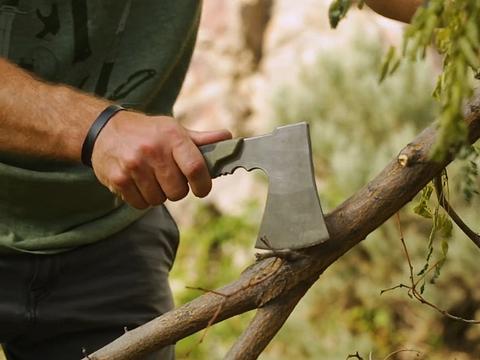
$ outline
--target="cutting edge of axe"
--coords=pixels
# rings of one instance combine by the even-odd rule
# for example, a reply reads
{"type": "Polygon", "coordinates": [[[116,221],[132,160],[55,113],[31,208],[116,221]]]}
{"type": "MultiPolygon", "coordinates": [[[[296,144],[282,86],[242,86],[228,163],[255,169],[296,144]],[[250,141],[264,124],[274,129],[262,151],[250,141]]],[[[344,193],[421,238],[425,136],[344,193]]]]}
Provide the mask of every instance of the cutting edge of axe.
{"type": "Polygon", "coordinates": [[[327,241],[329,237],[316,187],[308,123],[303,122],[276,128],[272,133],[253,137],[232,139],[202,146],[200,148],[212,178],[233,173],[238,167],[249,171],[260,169],[268,176],[269,182],[267,199],[263,216],[255,247],[261,249],[279,250],[288,249],[300,249],[316,245],[327,241]]]}

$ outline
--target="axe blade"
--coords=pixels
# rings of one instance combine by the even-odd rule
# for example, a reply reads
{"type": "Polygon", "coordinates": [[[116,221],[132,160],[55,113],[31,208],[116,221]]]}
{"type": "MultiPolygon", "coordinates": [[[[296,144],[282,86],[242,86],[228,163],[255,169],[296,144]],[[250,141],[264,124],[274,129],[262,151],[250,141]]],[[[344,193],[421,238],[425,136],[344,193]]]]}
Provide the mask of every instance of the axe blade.
{"type": "Polygon", "coordinates": [[[230,174],[240,167],[250,171],[254,169],[261,169],[266,173],[269,179],[268,195],[260,229],[255,247],[261,249],[298,249],[313,246],[328,240],[329,236],[323,215],[315,182],[308,123],[298,123],[277,128],[270,134],[250,138],[229,140],[214,144],[204,146],[200,148],[205,158],[212,177],[230,174]]]}

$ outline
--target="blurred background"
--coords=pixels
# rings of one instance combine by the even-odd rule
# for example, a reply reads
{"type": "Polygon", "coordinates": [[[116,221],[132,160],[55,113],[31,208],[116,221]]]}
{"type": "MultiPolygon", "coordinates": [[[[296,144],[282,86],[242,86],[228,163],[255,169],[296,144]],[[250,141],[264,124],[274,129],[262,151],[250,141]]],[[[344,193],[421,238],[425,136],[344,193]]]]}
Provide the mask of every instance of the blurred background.
{"type": "MultiPolygon", "coordinates": [[[[190,70],[176,108],[176,116],[188,127],[199,130],[229,128],[238,137],[270,132],[276,126],[302,121],[310,122],[317,183],[324,211],[329,212],[369,181],[411,140],[436,117],[438,109],[431,95],[442,61],[432,50],[426,62],[403,64],[394,76],[379,84],[380,67],[388,46],[401,44],[403,25],[380,17],[367,9],[351,11],[336,31],[328,26],[328,0],[206,0],[197,44],[190,70]]],[[[403,283],[408,284],[408,269],[396,225],[392,218],[328,269],[302,300],[282,329],[259,359],[265,360],[304,359],[343,360],[356,353],[364,359],[454,359],[461,360],[480,359],[480,327],[447,319],[434,310],[409,298],[404,288],[380,294],[381,290],[403,283]]],[[[181,230],[181,241],[171,279],[176,305],[179,306],[202,294],[186,287],[214,289],[236,279],[245,267],[254,262],[254,244],[261,218],[268,184],[264,175],[237,170],[236,175],[215,179],[213,192],[203,201],[192,197],[168,205],[181,230]]],[[[435,284],[426,283],[424,296],[441,308],[465,318],[480,318],[480,287],[478,249],[454,226],[453,235],[449,240],[449,254],[440,276],[435,284]]],[[[201,332],[177,343],[177,360],[221,360],[253,316],[252,312],[211,327],[200,345],[201,332]]],[[[405,238],[416,273],[424,266],[432,222],[413,213],[416,199],[400,213],[405,238]]],[[[464,196],[467,159],[455,162],[449,169],[450,201],[468,223],[478,230],[478,197],[464,196]]],[[[441,245],[434,242],[432,263],[441,257],[441,245]]],[[[471,185],[478,189],[478,178],[469,174],[471,185]]]]}
{"type": "MultiPolygon", "coordinates": [[[[349,197],[375,175],[411,140],[437,116],[437,105],[430,96],[442,61],[432,52],[424,63],[404,63],[394,76],[379,84],[380,67],[388,46],[401,43],[403,26],[399,23],[382,18],[367,9],[351,11],[336,31],[328,26],[328,0],[209,0],[204,2],[204,13],[194,58],[176,109],[176,115],[186,126],[199,130],[228,127],[237,136],[249,136],[269,132],[276,126],[306,120],[311,126],[318,189],[324,210],[328,212],[349,197]]],[[[480,359],[480,326],[450,321],[432,309],[410,299],[402,288],[379,295],[382,290],[408,281],[408,266],[403,253],[398,230],[393,220],[390,220],[326,271],[301,302],[283,328],[260,358],[265,359],[344,359],[357,352],[365,359],[384,359],[392,352],[409,349],[420,352],[402,352],[388,359],[480,359]]],[[[215,179],[213,192],[204,200],[190,198],[168,206],[180,226],[182,238],[172,276],[172,285],[177,307],[201,294],[191,289],[186,286],[214,289],[237,278],[243,269],[255,260],[253,246],[263,211],[267,182],[264,175],[237,170],[236,175],[215,179]]],[[[478,270],[478,250],[454,227],[446,263],[436,284],[426,284],[424,296],[443,309],[466,318],[480,318],[480,279],[475,276],[478,270]]],[[[234,318],[211,328],[202,344],[198,344],[201,334],[195,335],[177,344],[177,359],[221,359],[252,317],[253,313],[234,318]]],[[[411,257],[417,272],[424,266],[432,222],[413,213],[414,201],[401,212],[402,226],[411,257]]],[[[478,199],[466,199],[459,184],[464,183],[466,161],[458,161],[449,171],[451,201],[468,223],[476,227],[478,199]]],[[[440,257],[440,244],[434,243],[433,262],[440,257]]]]}

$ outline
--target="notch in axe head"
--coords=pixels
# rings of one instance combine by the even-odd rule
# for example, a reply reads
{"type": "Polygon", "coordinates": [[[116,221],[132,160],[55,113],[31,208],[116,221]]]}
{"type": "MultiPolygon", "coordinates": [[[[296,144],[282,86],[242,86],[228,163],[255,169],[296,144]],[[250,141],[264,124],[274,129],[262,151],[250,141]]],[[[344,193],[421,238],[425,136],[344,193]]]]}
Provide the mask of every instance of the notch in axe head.
{"type": "Polygon", "coordinates": [[[270,134],[254,137],[233,139],[207,145],[201,146],[200,149],[205,159],[212,178],[233,173],[238,168],[243,168],[247,170],[260,169],[266,173],[269,179],[268,196],[262,222],[255,247],[261,249],[297,249],[312,246],[328,240],[329,236],[324,219],[316,187],[314,175],[309,132],[309,127],[307,123],[296,124],[279,127],[270,134]]]}

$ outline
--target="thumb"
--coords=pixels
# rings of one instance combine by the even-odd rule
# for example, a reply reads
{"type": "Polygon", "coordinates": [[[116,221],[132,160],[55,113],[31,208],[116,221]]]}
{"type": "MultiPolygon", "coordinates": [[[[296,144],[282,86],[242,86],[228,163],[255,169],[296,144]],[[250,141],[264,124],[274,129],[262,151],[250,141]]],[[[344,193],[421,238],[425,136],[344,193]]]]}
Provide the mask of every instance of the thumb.
{"type": "Polygon", "coordinates": [[[188,130],[189,135],[194,143],[198,146],[212,143],[233,138],[231,132],[225,129],[221,130],[209,131],[198,131],[188,130]]]}

